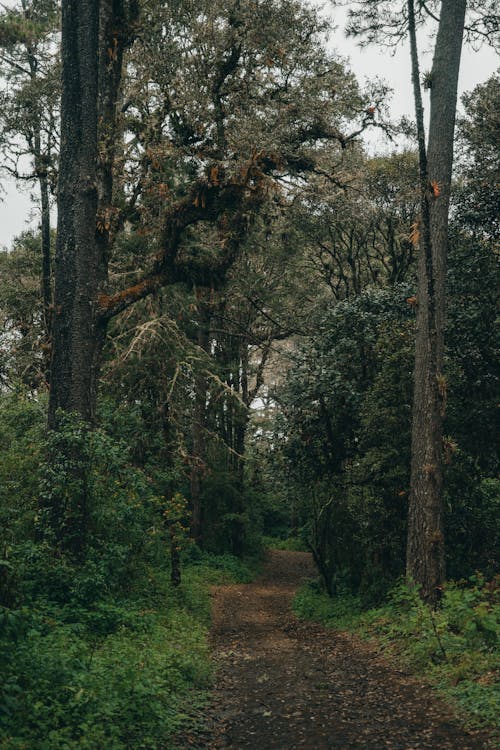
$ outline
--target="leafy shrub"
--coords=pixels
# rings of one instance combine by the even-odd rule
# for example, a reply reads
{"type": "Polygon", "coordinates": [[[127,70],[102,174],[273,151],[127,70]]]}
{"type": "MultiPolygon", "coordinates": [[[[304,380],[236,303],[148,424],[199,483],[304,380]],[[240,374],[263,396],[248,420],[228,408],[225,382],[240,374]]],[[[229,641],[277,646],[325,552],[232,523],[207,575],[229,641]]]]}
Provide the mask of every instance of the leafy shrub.
{"type": "Polygon", "coordinates": [[[158,748],[181,723],[186,694],[195,687],[198,691],[209,685],[210,669],[204,628],[186,610],[174,609],[166,616],[153,611],[136,611],[132,614],[115,606],[96,617],[83,616],[84,622],[60,623],[45,615],[33,616],[29,630],[14,649],[14,658],[7,669],[1,704],[0,736],[3,748],[29,747],[35,750],[60,750],[68,748],[158,748]],[[103,636],[103,630],[112,632],[103,636]]]}
{"type": "Polygon", "coordinates": [[[294,551],[307,551],[308,549],[306,544],[303,538],[299,536],[290,536],[285,538],[270,536],[264,536],[262,539],[262,544],[264,548],[294,551]]]}
{"type": "Polygon", "coordinates": [[[41,458],[45,418],[43,404],[26,398],[21,392],[0,397],[0,443],[2,447],[0,454],[0,528],[2,532],[0,544],[0,604],[14,606],[20,601],[21,595],[20,589],[23,572],[20,562],[19,548],[24,545],[25,540],[33,541],[38,495],[38,469],[41,458]]]}
{"type": "Polygon", "coordinates": [[[206,634],[210,621],[209,584],[227,580],[251,580],[257,560],[248,564],[227,554],[213,557],[189,546],[183,554],[186,571],[182,586],[173,590],[169,578],[169,543],[164,515],[166,501],[157,494],[158,481],[133,463],[131,447],[100,428],[90,433],[71,417],[65,420],[60,434],[45,435],[44,405],[17,396],[0,398],[0,434],[5,448],[0,457],[0,522],[5,530],[5,543],[0,549],[0,749],[5,750],[115,750],[164,748],[187,716],[188,708],[201,701],[212,676],[206,634]],[[64,523],[71,520],[73,497],[79,490],[78,461],[84,462],[87,499],[86,536],[83,554],[77,559],[54,543],[55,518],[49,518],[52,496],[62,501],[64,523]],[[46,462],[47,450],[55,461],[46,462]]]}

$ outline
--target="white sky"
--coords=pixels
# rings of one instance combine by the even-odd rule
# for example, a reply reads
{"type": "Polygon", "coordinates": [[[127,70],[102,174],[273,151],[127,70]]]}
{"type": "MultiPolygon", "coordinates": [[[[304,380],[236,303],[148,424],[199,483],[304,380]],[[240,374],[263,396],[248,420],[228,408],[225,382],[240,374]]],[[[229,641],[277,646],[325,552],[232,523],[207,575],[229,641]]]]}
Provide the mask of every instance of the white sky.
{"type": "MultiPolygon", "coordinates": [[[[341,56],[349,58],[351,68],[362,84],[367,77],[377,76],[386,80],[395,91],[391,102],[391,113],[395,120],[406,114],[413,119],[413,108],[409,56],[407,48],[401,47],[394,56],[388,51],[373,47],[362,50],[343,35],[347,10],[338,8],[329,12],[327,2],[325,13],[333,18],[338,27],[333,36],[332,46],[341,56]]],[[[4,192],[0,199],[0,246],[8,247],[13,237],[29,226],[36,225],[36,216],[28,191],[5,179],[1,181],[4,192]]],[[[490,47],[483,47],[478,53],[466,48],[463,50],[459,90],[460,95],[490,77],[499,65],[499,57],[490,47]]],[[[421,47],[421,67],[423,71],[430,69],[433,55],[424,46],[430,47],[430,42],[423,40],[421,47]]],[[[389,146],[378,139],[370,142],[370,149],[385,150],[389,146]]],[[[14,0],[3,3],[12,6],[16,4],[14,0]]],[[[316,0],[311,0],[315,4],[321,4],[316,0]]]]}
{"type": "MultiPolygon", "coordinates": [[[[333,36],[332,48],[349,58],[350,67],[362,84],[368,78],[376,76],[384,79],[394,91],[390,106],[392,118],[397,119],[404,115],[414,119],[414,111],[409,50],[407,45],[400,46],[394,55],[392,50],[384,49],[373,46],[361,49],[350,39],[346,39],[344,32],[347,15],[347,8],[337,8],[329,11],[327,2],[324,11],[329,18],[333,20],[337,28],[333,36]]],[[[459,99],[463,93],[472,89],[478,84],[486,80],[493,74],[500,64],[500,56],[490,47],[485,45],[476,51],[465,45],[462,52],[458,95],[459,99]]],[[[427,36],[421,36],[419,43],[420,67],[422,72],[430,70],[432,66],[433,41],[427,36]]],[[[316,0],[312,0],[313,4],[317,4],[316,0]]]]}

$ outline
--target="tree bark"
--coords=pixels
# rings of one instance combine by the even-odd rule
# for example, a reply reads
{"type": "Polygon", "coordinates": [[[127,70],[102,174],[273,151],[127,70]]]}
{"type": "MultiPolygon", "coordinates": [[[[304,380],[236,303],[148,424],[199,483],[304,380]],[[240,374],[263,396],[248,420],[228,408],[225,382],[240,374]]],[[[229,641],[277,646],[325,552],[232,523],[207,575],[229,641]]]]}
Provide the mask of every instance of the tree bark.
{"type": "MultiPolygon", "coordinates": [[[[44,153],[42,146],[42,119],[38,107],[36,113],[32,144],[35,168],[35,172],[39,185],[41,209],[41,255],[42,261],[41,292],[43,311],[43,337],[44,341],[43,374],[46,382],[50,382],[50,360],[52,317],[53,302],[52,287],[51,229],[50,212],[50,190],[47,169],[50,157],[48,153],[44,153]]],[[[28,45],[27,50],[27,57],[31,81],[36,83],[38,64],[35,52],[32,47],[28,45]]]]}
{"type": "Polygon", "coordinates": [[[422,597],[434,603],[438,600],[445,577],[442,486],[442,429],[445,389],[442,371],[444,344],[446,256],[447,252],[449,200],[453,157],[453,143],[458,80],[466,5],[466,0],[443,0],[431,77],[431,111],[428,152],[425,143],[413,0],[408,1],[413,78],[419,147],[421,208],[417,298],[418,302],[414,382],[411,471],[407,547],[407,577],[420,586],[422,597]]]}
{"type": "Polygon", "coordinates": [[[109,317],[102,314],[99,302],[107,284],[107,267],[113,233],[113,168],[117,130],[117,102],[121,83],[124,49],[132,41],[131,30],[138,17],[138,3],[134,0],[127,3],[122,0],[65,0],[62,4],[62,52],[61,148],[58,193],[58,233],[56,245],[52,377],[49,405],[49,427],[56,427],[58,410],[76,413],[90,424],[94,419],[101,355],[109,317]]]}
{"type": "MultiPolygon", "coordinates": [[[[198,545],[203,543],[203,519],[201,493],[202,489],[202,478],[205,471],[206,451],[206,413],[208,385],[203,362],[195,375],[194,388],[194,406],[191,430],[192,438],[192,463],[190,475],[190,492],[191,536],[198,545]]],[[[210,303],[200,298],[199,307],[199,315],[197,335],[197,344],[201,353],[208,354],[210,343],[209,331],[211,318],[210,303]]]]}
{"type": "Polygon", "coordinates": [[[49,427],[56,428],[58,419],[58,410],[77,413],[89,423],[94,417],[99,356],[104,334],[97,321],[95,303],[99,284],[103,277],[103,271],[97,237],[96,225],[97,205],[98,109],[99,0],[65,0],[62,4],[62,51],[61,143],[58,194],[58,228],[55,265],[55,310],[53,332],[52,378],[49,403],[49,427]]]}
{"type": "Polygon", "coordinates": [[[112,235],[111,228],[113,181],[114,140],[116,133],[116,106],[122,71],[123,48],[128,42],[126,31],[128,19],[136,16],[137,4],[132,0],[127,5],[119,0],[62,0],[62,63],[61,138],[58,192],[58,226],[55,263],[55,283],[48,427],[57,431],[53,460],[63,457],[69,473],[67,484],[75,488],[69,501],[58,491],[50,492],[46,503],[49,522],[58,544],[79,556],[84,549],[88,523],[88,458],[84,447],[77,448],[64,438],[64,415],[75,414],[88,428],[94,420],[102,350],[105,339],[108,317],[102,315],[99,300],[107,285],[107,265],[112,235]]]}
{"type": "Polygon", "coordinates": [[[446,263],[448,248],[448,227],[457,99],[457,93],[467,0],[443,0],[439,27],[435,48],[431,78],[430,101],[430,118],[428,148],[428,162],[429,176],[432,183],[437,185],[439,193],[431,203],[431,230],[434,268],[436,283],[437,368],[441,371],[443,362],[445,319],[445,289],[446,263]]]}

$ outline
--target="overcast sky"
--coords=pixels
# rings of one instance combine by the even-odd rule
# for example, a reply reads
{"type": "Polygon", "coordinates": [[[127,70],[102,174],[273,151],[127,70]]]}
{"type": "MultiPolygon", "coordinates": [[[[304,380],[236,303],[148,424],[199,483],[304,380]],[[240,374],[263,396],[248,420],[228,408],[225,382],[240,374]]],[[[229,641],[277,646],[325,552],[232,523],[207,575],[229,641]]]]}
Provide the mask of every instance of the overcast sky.
{"type": "MultiPolygon", "coordinates": [[[[322,4],[326,8],[325,12],[334,20],[338,27],[333,36],[332,47],[342,56],[348,58],[351,68],[362,84],[367,77],[378,76],[386,80],[394,91],[391,103],[391,114],[396,120],[403,115],[413,116],[409,55],[407,48],[401,47],[394,56],[386,50],[382,51],[375,46],[361,51],[351,40],[346,39],[344,33],[346,9],[328,10],[328,3],[322,4]]],[[[0,247],[8,247],[13,237],[29,226],[36,225],[36,213],[30,200],[29,191],[24,190],[10,181],[2,180],[2,187],[5,192],[0,197],[0,247]]],[[[469,90],[492,75],[499,64],[499,58],[491,48],[485,47],[477,52],[467,49],[463,50],[459,90],[459,94],[469,90]]],[[[430,70],[432,60],[430,50],[431,42],[424,39],[421,43],[421,70],[430,70]]],[[[371,143],[370,149],[386,150],[388,146],[379,140],[371,143]]],[[[4,5],[16,5],[15,0],[4,1],[4,5]]]]}

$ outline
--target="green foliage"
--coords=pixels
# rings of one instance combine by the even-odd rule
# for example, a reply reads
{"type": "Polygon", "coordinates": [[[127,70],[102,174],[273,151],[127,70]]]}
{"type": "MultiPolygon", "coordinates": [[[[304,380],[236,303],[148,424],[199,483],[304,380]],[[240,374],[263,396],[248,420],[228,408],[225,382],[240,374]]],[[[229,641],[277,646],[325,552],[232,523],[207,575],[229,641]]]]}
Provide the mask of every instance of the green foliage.
{"type": "Polygon", "coordinates": [[[489,79],[464,96],[465,116],[459,120],[458,131],[459,156],[458,165],[459,178],[454,197],[457,214],[456,220],[478,239],[483,240],[487,238],[497,240],[500,235],[500,225],[498,215],[498,189],[497,178],[500,165],[498,145],[500,127],[498,115],[500,95],[500,77],[498,72],[489,79]]]}
{"type": "Polygon", "coordinates": [[[360,599],[347,591],[332,599],[313,585],[304,586],[298,593],[294,602],[294,610],[301,618],[317,620],[328,627],[349,629],[366,638],[375,638],[381,642],[389,655],[397,657],[418,674],[424,675],[447,697],[452,699],[476,721],[494,724],[498,721],[500,704],[495,679],[500,631],[500,605],[498,579],[487,582],[482,574],[476,574],[467,581],[449,583],[445,588],[440,608],[433,610],[421,600],[417,590],[403,583],[396,586],[385,603],[376,609],[364,610],[360,599]]]}
{"type": "Polygon", "coordinates": [[[0,398],[0,440],[3,447],[0,453],[0,526],[2,533],[0,540],[0,604],[12,606],[19,602],[21,583],[29,558],[33,551],[34,528],[37,511],[38,470],[43,453],[44,411],[42,404],[25,398],[21,391],[0,398]]]}
{"type": "Polygon", "coordinates": [[[85,554],[76,571],[65,555],[37,562],[32,581],[50,596],[56,596],[61,600],[92,601],[119,589],[124,592],[130,591],[136,580],[142,576],[144,564],[149,560],[165,561],[165,535],[159,502],[149,477],[130,462],[130,450],[124,442],[113,439],[102,429],[90,430],[75,417],[62,417],[59,430],[49,433],[47,441],[47,459],[41,465],[41,510],[38,525],[46,541],[45,551],[50,555],[55,540],[62,538],[71,550],[70,538],[73,533],[78,534],[78,541],[85,554]],[[84,496],[84,503],[74,501],[84,496]]]}
{"type": "Polygon", "coordinates": [[[260,532],[262,525],[262,514],[264,509],[265,497],[242,484],[241,475],[232,467],[227,465],[227,456],[217,451],[218,461],[211,459],[209,472],[203,482],[201,496],[204,521],[204,535],[203,542],[204,548],[213,553],[227,552],[242,557],[258,554],[261,547],[260,532]]]}
{"type": "Polygon", "coordinates": [[[0,517],[5,533],[0,552],[0,745],[3,750],[69,750],[73,748],[164,748],[202,698],[212,676],[206,636],[210,621],[209,584],[233,580],[250,581],[259,563],[239,560],[230,555],[212,556],[188,544],[183,554],[183,584],[174,590],[169,577],[169,538],[164,520],[179,525],[178,534],[184,535],[185,500],[177,493],[170,504],[156,494],[158,479],[132,463],[130,445],[111,436],[103,427],[90,433],[76,418],[63,418],[59,433],[46,436],[44,404],[18,394],[0,397],[0,436],[5,447],[0,456],[0,517]],[[53,523],[47,523],[53,496],[64,499],[63,523],[70,519],[73,492],[80,492],[79,461],[84,465],[87,506],[85,554],[76,559],[53,544],[53,523]]]}
{"type": "Polygon", "coordinates": [[[360,597],[344,591],[344,594],[331,598],[323,589],[319,582],[303,585],[294,599],[293,608],[298,617],[307,620],[314,620],[328,627],[343,628],[348,628],[352,626],[362,609],[360,597]]]}
{"type": "MultiPolygon", "coordinates": [[[[413,318],[411,287],[396,286],[393,290],[368,288],[361,295],[336,304],[334,308],[318,315],[314,338],[304,343],[278,397],[282,413],[268,442],[270,456],[267,460],[279,476],[282,496],[304,532],[328,592],[345,585],[362,595],[365,604],[376,604],[404,571],[407,503],[409,486],[413,351],[413,318]]],[[[498,267],[490,245],[455,230],[451,250],[447,284],[449,299],[446,363],[447,385],[445,436],[443,443],[444,466],[445,531],[448,572],[455,578],[471,575],[477,568],[490,577],[498,570],[498,458],[495,415],[498,384],[495,289],[497,284],[498,267]]]]}
{"type": "Polygon", "coordinates": [[[214,583],[224,581],[231,581],[245,583],[251,582],[260,569],[261,557],[259,553],[252,556],[247,556],[244,560],[228,553],[218,554],[207,553],[193,546],[186,559],[188,566],[186,574],[191,581],[201,580],[204,582],[208,581],[214,583]]]}
{"type": "Polygon", "coordinates": [[[308,546],[312,550],[327,591],[334,593],[337,587],[347,585],[363,594],[367,602],[379,600],[395,578],[402,573],[410,440],[412,343],[412,312],[406,300],[409,295],[408,287],[397,286],[390,290],[370,288],[357,297],[342,302],[322,314],[314,342],[304,347],[279,396],[284,416],[276,425],[277,441],[284,457],[279,470],[286,476],[287,495],[296,498],[299,525],[303,527],[308,546]]]}
{"type": "Polygon", "coordinates": [[[27,747],[37,750],[108,747],[118,750],[129,748],[163,748],[203,697],[212,673],[206,637],[210,619],[209,584],[233,581],[248,581],[255,575],[257,560],[250,566],[229,555],[215,556],[192,551],[179,589],[172,589],[165,571],[152,567],[142,582],[143,592],[129,599],[105,598],[90,605],[39,603],[29,608],[0,610],[0,667],[3,678],[0,694],[0,748],[7,750],[20,750],[27,747]]]}
{"type": "Polygon", "coordinates": [[[207,654],[205,626],[195,614],[175,599],[171,592],[164,591],[170,602],[166,609],[159,601],[155,609],[134,601],[98,605],[92,610],[66,607],[61,610],[4,613],[14,624],[18,638],[14,642],[8,628],[2,627],[1,646],[11,654],[2,668],[5,681],[0,701],[0,747],[5,748],[95,748],[160,747],[182,721],[187,695],[208,687],[211,670],[207,654]]]}
{"type": "Polygon", "coordinates": [[[291,536],[284,538],[269,536],[262,536],[262,544],[264,548],[271,549],[295,551],[307,551],[307,546],[304,540],[299,536],[291,536]]]}

